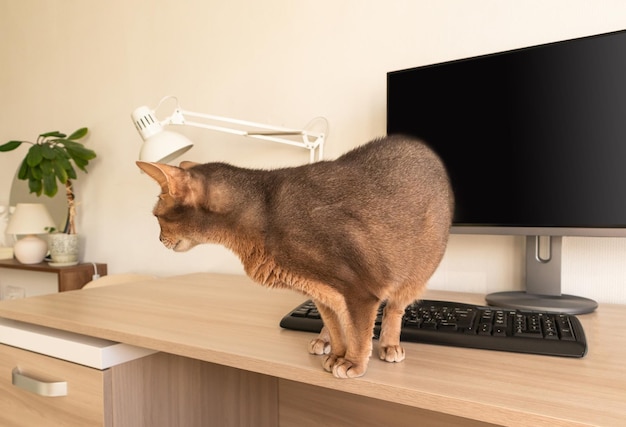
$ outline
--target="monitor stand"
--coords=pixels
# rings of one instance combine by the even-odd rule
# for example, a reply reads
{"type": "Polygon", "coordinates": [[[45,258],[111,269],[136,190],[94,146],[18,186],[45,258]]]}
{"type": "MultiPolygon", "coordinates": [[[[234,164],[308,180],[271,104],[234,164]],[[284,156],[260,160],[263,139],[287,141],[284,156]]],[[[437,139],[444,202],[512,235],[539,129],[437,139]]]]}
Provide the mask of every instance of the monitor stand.
{"type": "Polygon", "coordinates": [[[561,287],[562,236],[545,237],[537,236],[527,236],[526,243],[526,291],[499,292],[486,295],[486,300],[489,305],[501,307],[527,310],[550,311],[574,314],[581,314],[593,312],[599,305],[593,300],[577,296],[561,294],[561,287]]]}

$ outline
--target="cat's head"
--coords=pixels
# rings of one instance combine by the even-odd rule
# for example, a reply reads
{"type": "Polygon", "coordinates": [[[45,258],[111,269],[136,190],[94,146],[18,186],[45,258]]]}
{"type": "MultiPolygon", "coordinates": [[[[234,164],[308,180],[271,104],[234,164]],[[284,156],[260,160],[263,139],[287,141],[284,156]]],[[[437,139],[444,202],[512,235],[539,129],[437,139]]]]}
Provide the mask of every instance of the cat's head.
{"type": "Polygon", "coordinates": [[[208,185],[202,174],[196,173],[191,170],[195,163],[187,162],[182,162],[179,167],[163,164],[137,161],[137,165],[148,175],[157,181],[161,188],[161,193],[155,206],[153,212],[160,225],[160,241],[169,249],[180,252],[186,251],[199,244],[206,243],[216,243],[211,238],[210,230],[215,216],[222,214],[229,206],[228,196],[220,185],[208,185]]]}

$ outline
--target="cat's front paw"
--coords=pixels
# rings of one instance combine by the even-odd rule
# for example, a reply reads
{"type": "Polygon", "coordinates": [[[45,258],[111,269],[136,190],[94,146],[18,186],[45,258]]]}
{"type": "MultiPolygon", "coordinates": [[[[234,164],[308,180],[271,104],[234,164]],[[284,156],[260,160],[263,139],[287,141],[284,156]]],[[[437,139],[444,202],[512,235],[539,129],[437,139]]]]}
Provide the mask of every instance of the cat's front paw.
{"type": "Polygon", "coordinates": [[[308,350],[310,354],[319,355],[329,354],[331,349],[330,342],[319,338],[312,339],[309,343],[308,350]]]}
{"type": "Polygon", "coordinates": [[[331,353],[323,359],[323,366],[326,371],[332,373],[337,378],[355,378],[364,375],[367,369],[367,363],[361,364],[354,363],[342,357],[339,357],[331,353]]]}
{"type": "Polygon", "coordinates": [[[333,377],[345,379],[350,378],[356,378],[364,375],[367,369],[367,363],[362,364],[354,363],[344,358],[338,358],[334,364],[332,368],[333,377]]]}
{"type": "Polygon", "coordinates": [[[333,373],[333,367],[336,363],[339,358],[339,357],[331,353],[324,357],[322,361],[322,365],[325,371],[333,373]]]}
{"type": "Polygon", "coordinates": [[[389,346],[381,346],[379,350],[379,358],[387,362],[402,362],[405,358],[405,351],[403,347],[399,345],[393,345],[389,346]]]}

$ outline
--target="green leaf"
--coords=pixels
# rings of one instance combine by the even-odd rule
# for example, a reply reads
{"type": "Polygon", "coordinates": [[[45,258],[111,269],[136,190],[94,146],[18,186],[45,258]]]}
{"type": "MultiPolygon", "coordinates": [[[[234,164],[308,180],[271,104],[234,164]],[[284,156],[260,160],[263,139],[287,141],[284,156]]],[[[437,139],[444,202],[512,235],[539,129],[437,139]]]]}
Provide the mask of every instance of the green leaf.
{"type": "Polygon", "coordinates": [[[75,170],[70,163],[70,167],[65,169],[69,178],[72,179],[77,179],[77,175],[75,170]]]}
{"type": "Polygon", "coordinates": [[[0,152],[6,152],[11,151],[17,148],[21,145],[23,141],[17,141],[13,140],[15,141],[10,141],[2,145],[0,145],[0,152]]]}
{"type": "Polygon", "coordinates": [[[63,168],[67,170],[72,168],[72,166],[69,160],[70,158],[69,154],[62,148],[57,146],[54,148],[56,155],[56,160],[63,168]]]}
{"type": "Polygon", "coordinates": [[[45,159],[43,159],[39,166],[44,176],[54,174],[54,168],[51,160],[45,159]]]}
{"type": "Polygon", "coordinates": [[[39,197],[42,193],[42,182],[41,180],[33,179],[29,179],[29,189],[31,193],[35,193],[39,197]]]}
{"type": "Polygon", "coordinates": [[[58,190],[58,188],[56,180],[56,176],[53,174],[47,174],[43,176],[43,192],[46,196],[53,197],[55,196],[58,190]]]}
{"type": "Polygon", "coordinates": [[[41,168],[37,165],[34,167],[29,167],[28,171],[29,179],[33,179],[40,180],[42,179],[43,175],[41,168]]]}
{"type": "Polygon", "coordinates": [[[59,160],[55,160],[53,163],[54,169],[56,176],[60,182],[64,184],[66,183],[68,178],[68,174],[64,166],[59,160]]]}
{"type": "Polygon", "coordinates": [[[52,137],[61,138],[65,138],[66,136],[66,134],[64,134],[58,131],[52,131],[44,133],[43,133],[38,136],[41,138],[48,138],[52,137]]]}
{"type": "Polygon", "coordinates": [[[78,146],[66,146],[66,150],[73,160],[77,167],[87,173],[86,167],[91,159],[95,158],[95,152],[92,151],[83,147],[79,144],[75,144],[78,146]]]}
{"type": "Polygon", "coordinates": [[[88,129],[86,126],[75,131],[68,137],[66,138],[69,140],[77,140],[83,138],[88,133],[88,129]]]}
{"type": "Polygon", "coordinates": [[[87,172],[86,167],[88,165],[88,161],[83,159],[79,157],[75,157],[73,158],[74,162],[78,168],[85,172],[87,172]]]}
{"type": "Polygon", "coordinates": [[[96,157],[96,153],[92,150],[84,147],[82,144],[75,142],[67,140],[63,140],[63,143],[67,152],[73,157],[71,158],[79,157],[85,160],[91,160],[96,157]]]}
{"type": "Polygon", "coordinates": [[[55,158],[56,156],[55,150],[50,145],[46,144],[42,144],[41,147],[41,153],[44,158],[47,159],[51,160],[55,158]]]}
{"type": "Polygon", "coordinates": [[[21,164],[18,173],[18,178],[22,180],[24,180],[28,178],[29,167],[27,162],[25,158],[21,164]]]}
{"type": "Polygon", "coordinates": [[[26,162],[27,160],[29,166],[34,167],[36,166],[42,161],[43,157],[42,152],[41,145],[37,144],[34,144],[29,150],[26,156],[26,162]]]}

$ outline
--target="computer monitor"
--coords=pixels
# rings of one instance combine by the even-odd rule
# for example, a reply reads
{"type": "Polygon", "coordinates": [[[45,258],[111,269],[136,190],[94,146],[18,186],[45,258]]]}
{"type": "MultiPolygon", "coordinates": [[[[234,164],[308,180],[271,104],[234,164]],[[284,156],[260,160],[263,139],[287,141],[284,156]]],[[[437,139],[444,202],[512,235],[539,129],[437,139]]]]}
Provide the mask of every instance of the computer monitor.
{"type": "Polygon", "coordinates": [[[593,311],[597,306],[596,301],[561,293],[561,244],[563,236],[589,236],[626,237],[626,30],[391,72],[387,73],[387,134],[405,133],[422,138],[438,153],[447,167],[455,195],[456,203],[452,233],[526,235],[526,291],[489,294],[486,299],[489,304],[513,308],[550,310],[578,314],[593,311]]]}

